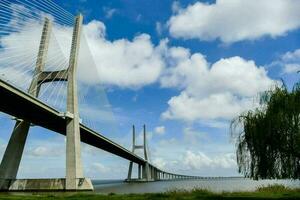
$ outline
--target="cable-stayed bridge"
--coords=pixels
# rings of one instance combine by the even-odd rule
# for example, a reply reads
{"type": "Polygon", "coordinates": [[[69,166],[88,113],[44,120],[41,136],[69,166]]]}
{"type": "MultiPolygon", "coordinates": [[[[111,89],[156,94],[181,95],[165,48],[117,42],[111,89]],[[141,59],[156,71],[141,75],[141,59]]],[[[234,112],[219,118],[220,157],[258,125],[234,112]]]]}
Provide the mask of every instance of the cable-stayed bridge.
{"type": "MultiPolygon", "coordinates": [[[[135,130],[133,126],[133,149],[130,151],[109,139],[91,127],[80,118],[78,88],[83,86],[78,84],[78,64],[80,55],[87,53],[82,51],[82,41],[84,41],[82,26],[84,17],[80,14],[75,17],[51,1],[30,0],[1,0],[0,5],[0,99],[0,111],[13,116],[16,122],[0,165],[0,190],[94,190],[91,181],[83,175],[80,146],[82,142],[121,157],[130,161],[127,181],[154,181],[166,179],[198,178],[197,177],[171,173],[158,168],[149,162],[146,138],[146,127],[144,126],[142,145],[136,145],[135,138],[135,130]],[[17,175],[28,133],[32,125],[39,126],[66,136],[66,177],[55,179],[17,179],[17,175]],[[60,46],[54,33],[59,32],[67,41],[60,46]],[[138,165],[138,178],[132,179],[133,163],[138,165]],[[138,149],[142,149],[144,154],[143,158],[134,153],[138,149]],[[64,32],[72,34],[69,38],[64,32]],[[36,56],[31,54],[27,52],[36,52],[36,56]],[[32,50],[34,43],[37,51],[32,50]],[[69,50],[64,49],[68,43],[69,50]],[[34,40],[28,40],[34,35],[34,40]],[[64,59],[67,53],[68,59],[64,59]]],[[[90,65],[92,58],[84,61],[82,65],[90,65]]]]}

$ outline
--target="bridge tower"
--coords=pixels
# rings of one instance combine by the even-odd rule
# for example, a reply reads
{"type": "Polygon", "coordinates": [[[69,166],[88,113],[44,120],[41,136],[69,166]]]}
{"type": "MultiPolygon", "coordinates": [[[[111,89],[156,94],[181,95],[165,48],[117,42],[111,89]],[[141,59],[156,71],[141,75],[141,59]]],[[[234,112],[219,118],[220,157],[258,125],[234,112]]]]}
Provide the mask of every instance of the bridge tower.
{"type": "Polygon", "coordinates": [[[126,181],[130,182],[131,181],[151,181],[151,174],[149,165],[148,161],[148,157],[146,139],[146,127],[144,124],[143,129],[143,145],[136,145],[136,141],[135,126],[133,125],[132,133],[133,137],[132,143],[133,141],[132,150],[133,154],[137,149],[142,149],[144,153],[144,157],[146,161],[146,163],[147,164],[143,165],[138,164],[138,179],[132,179],[132,174],[133,162],[131,161],[130,160],[128,174],[126,181]]]}
{"type": "Polygon", "coordinates": [[[80,40],[83,18],[81,14],[75,18],[75,25],[73,29],[72,43],[69,61],[69,65],[67,70],[51,71],[44,71],[45,62],[47,57],[50,35],[52,26],[50,20],[46,18],[44,23],[43,28],[33,79],[28,90],[29,94],[35,97],[38,97],[41,85],[44,83],[58,81],[67,81],[67,111],[64,115],[66,119],[66,179],[16,179],[28,133],[31,123],[22,119],[18,119],[15,125],[10,139],[0,165],[0,190],[94,190],[90,179],[84,178],[81,160],[80,145],[80,136],[79,117],[77,93],[77,63],[80,44],[80,40]]]}

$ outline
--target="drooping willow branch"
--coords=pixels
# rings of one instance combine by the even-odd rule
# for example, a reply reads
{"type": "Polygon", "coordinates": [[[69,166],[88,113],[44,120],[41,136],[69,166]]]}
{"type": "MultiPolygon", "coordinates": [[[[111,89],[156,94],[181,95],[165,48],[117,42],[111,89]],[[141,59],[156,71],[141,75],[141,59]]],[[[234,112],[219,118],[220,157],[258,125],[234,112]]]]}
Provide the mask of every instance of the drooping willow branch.
{"type": "Polygon", "coordinates": [[[300,92],[300,83],[296,83],[292,91],[289,92],[286,86],[277,86],[273,89],[262,94],[260,99],[261,101],[261,107],[244,113],[232,121],[231,126],[231,134],[237,138],[237,149],[236,153],[239,172],[248,177],[256,179],[277,178],[285,178],[300,179],[300,92]]]}

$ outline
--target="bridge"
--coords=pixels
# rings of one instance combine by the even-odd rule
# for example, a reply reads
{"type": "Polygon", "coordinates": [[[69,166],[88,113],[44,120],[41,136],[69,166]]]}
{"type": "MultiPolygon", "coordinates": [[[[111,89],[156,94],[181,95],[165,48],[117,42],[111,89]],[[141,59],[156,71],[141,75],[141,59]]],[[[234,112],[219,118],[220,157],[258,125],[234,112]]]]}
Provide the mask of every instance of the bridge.
{"type": "MultiPolygon", "coordinates": [[[[129,167],[127,181],[143,182],[165,180],[198,178],[199,177],[172,173],[160,169],[149,162],[146,141],[146,126],[144,126],[143,137],[144,141],[142,145],[136,145],[135,138],[135,128],[133,125],[133,141],[132,152],[80,122],[78,103],[77,68],[83,20],[83,16],[80,14],[75,17],[73,30],[72,41],[68,65],[68,69],[60,69],[52,71],[45,70],[45,62],[49,48],[49,44],[53,22],[49,17],[44,17],[43,27],[40,40],[38,54],[36,59],[34,73],[29,88],[25,91],[17,87],[5,80],[0,79],[0,111],[14,117],[16,122],[0,165],[0,190],[18,191],[35,190],[66,190],[68,191],[93,190],[93,186],[90,179],[85,177],[83,173],[80,148],[82,142],[113,154],[129,161],[129,167]],[[17,175],[28,133],[31,125],[39,126],[60,134],[66,136],[66,177],[54,179],[17,179],[17,175]],[[40,100],[39,95],[44,83],[67,82],[67,94],[66,111],[60,111],[40,100]],[[133,164],[138,164],[138,178],[132,178],[133,164]],[[144,150],[144,158],[143,158],[134,153],[138,149],[144,150]]],[[[0,4],[0,41],[2,36],[7,36],[8,24],[11,18],[6,16],[9,10],[13,6],[9,0],[3,0],[0,4]]],[[[28,2],[29,8],[44,8],[43,12],[49,15],[54,14],[46,12],[45,1],[34,1],[28,2]]],[[[47,0],[50,5],[57,12],[63,10],[52,2],[47,0]]],[[[26,15],[22,13],[22,9],[14,9],[13,11],[26,15]]],[[[17,4],[23,2],[16,0],[17,4]]]]}

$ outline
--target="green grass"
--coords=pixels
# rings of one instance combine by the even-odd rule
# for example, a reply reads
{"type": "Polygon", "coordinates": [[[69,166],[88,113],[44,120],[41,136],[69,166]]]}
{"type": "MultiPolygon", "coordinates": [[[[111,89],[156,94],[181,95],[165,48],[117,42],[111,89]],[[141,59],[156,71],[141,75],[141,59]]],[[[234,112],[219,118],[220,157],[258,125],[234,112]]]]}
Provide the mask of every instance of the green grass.
{"type": "Polygon", "coordinates": [[[30,193],[0,193],[0,199],[23,200],[32,200],[36,199],[47,200],[62,199],[75,200],[79,199],[84,200],[154,200],[173,199],[177,200],[206,199],[300,199],[300,189],[291,189],[286,187],[282,185],[270,185],[270,186],[258,188],[255,192],[232,192],[214,193],[210,191],[201,189],[195,189],[191,191],[179,190],[175,190],[163,193],[147,194],[128,194],[124,195],[114,194],[103,195],[94,193],[30,193]]]}

